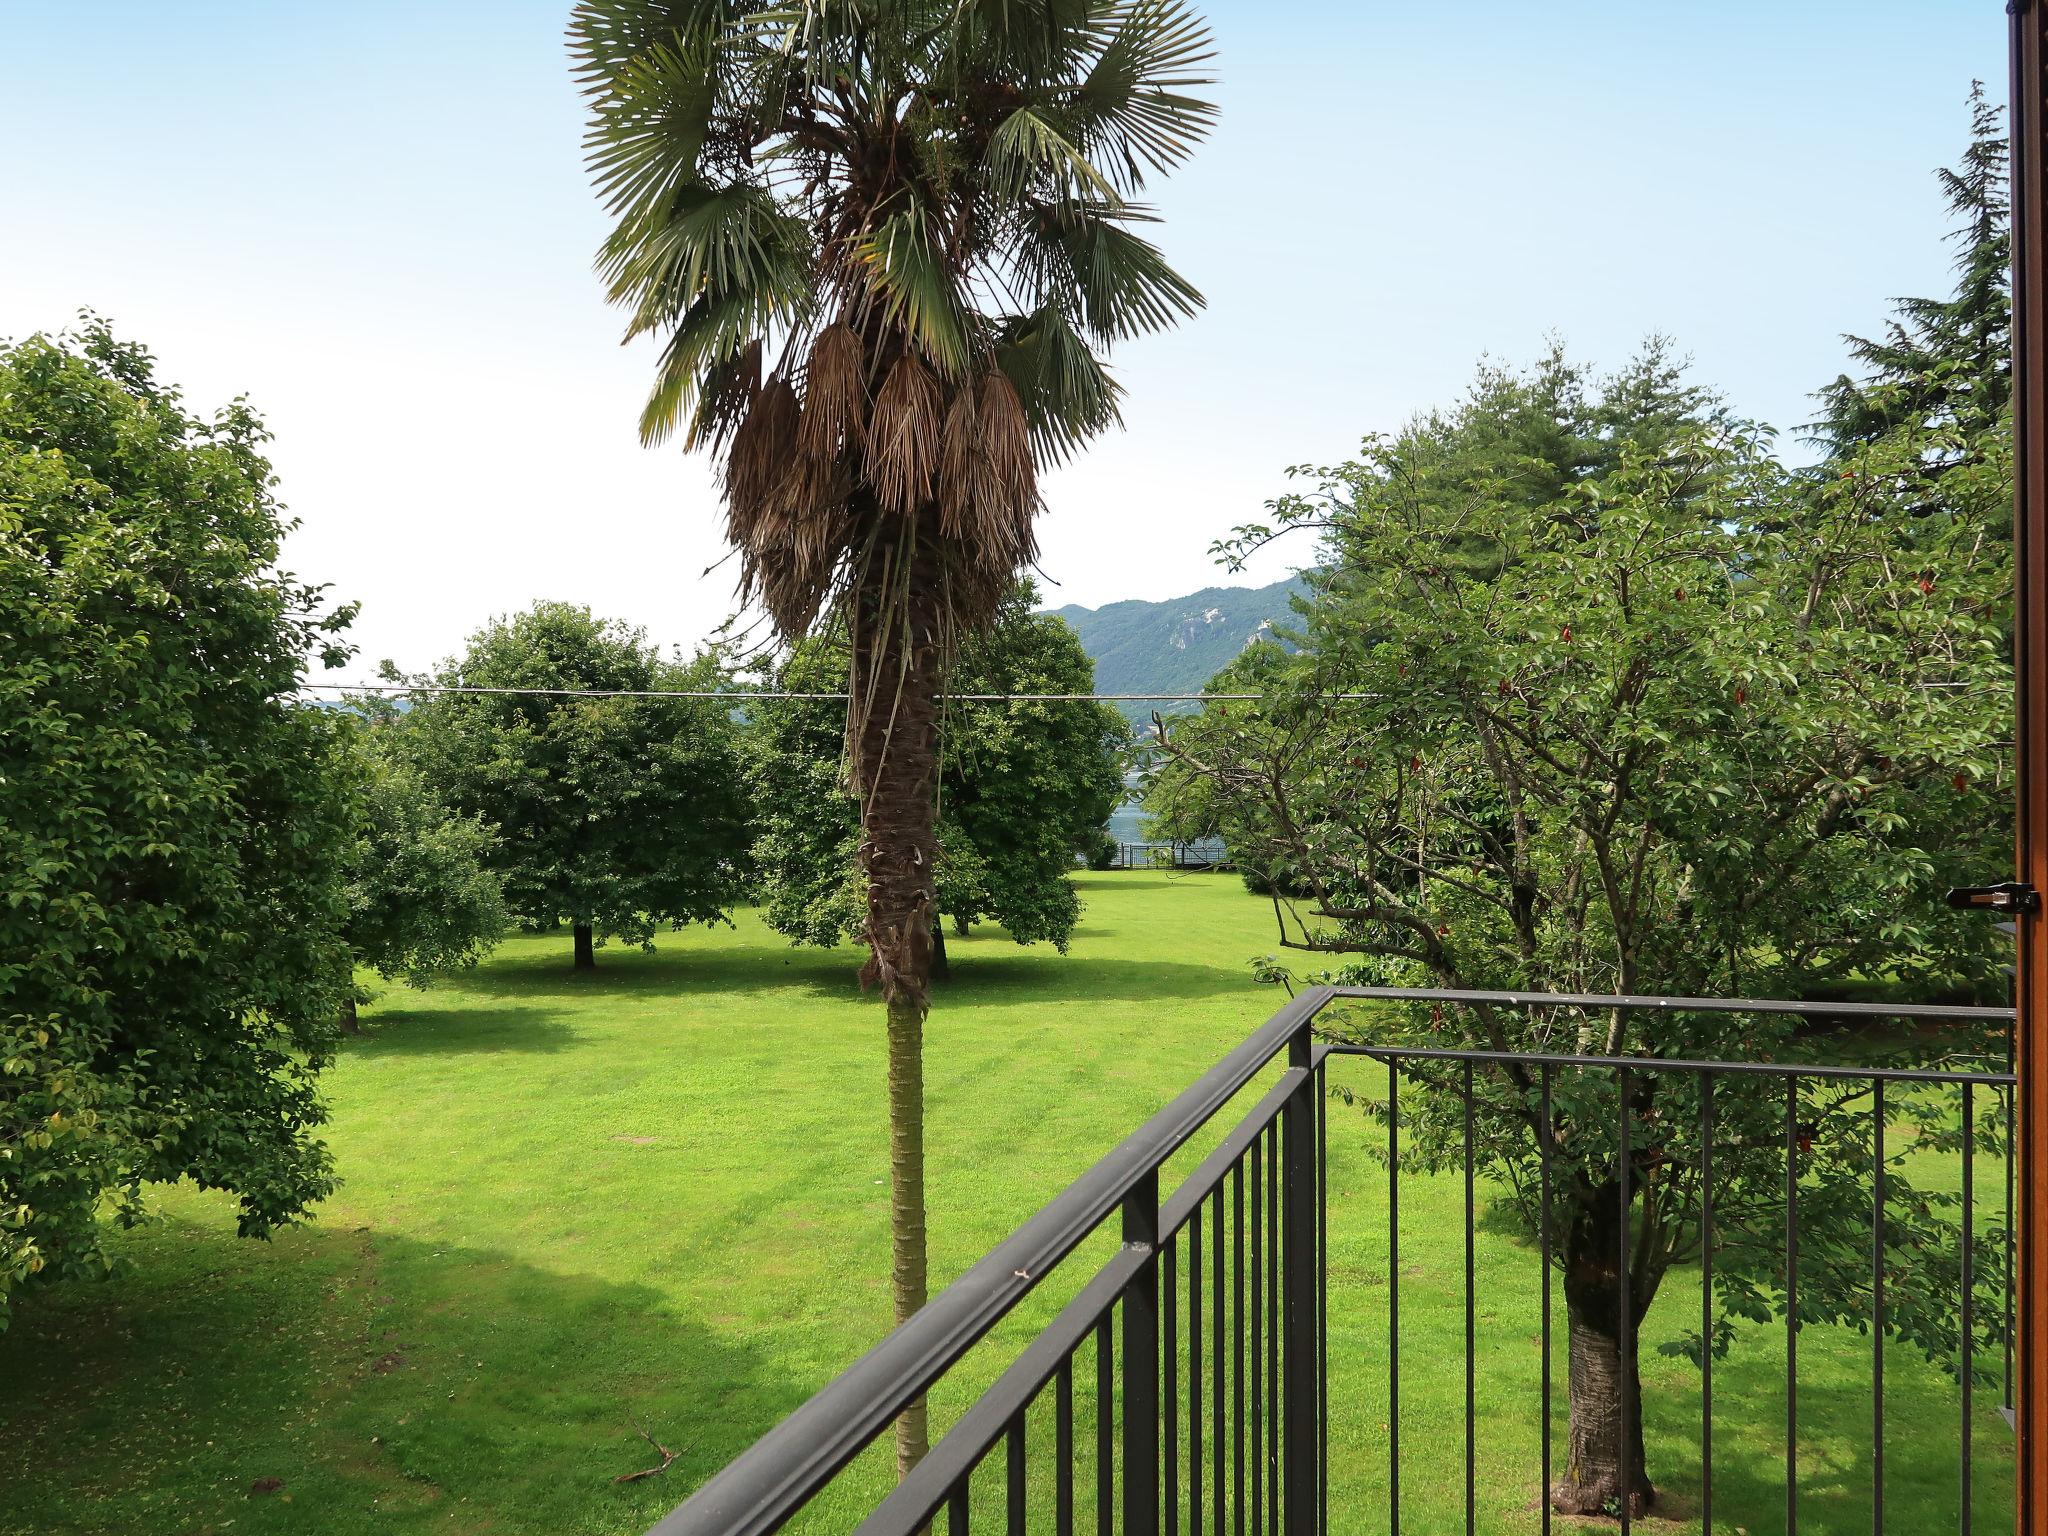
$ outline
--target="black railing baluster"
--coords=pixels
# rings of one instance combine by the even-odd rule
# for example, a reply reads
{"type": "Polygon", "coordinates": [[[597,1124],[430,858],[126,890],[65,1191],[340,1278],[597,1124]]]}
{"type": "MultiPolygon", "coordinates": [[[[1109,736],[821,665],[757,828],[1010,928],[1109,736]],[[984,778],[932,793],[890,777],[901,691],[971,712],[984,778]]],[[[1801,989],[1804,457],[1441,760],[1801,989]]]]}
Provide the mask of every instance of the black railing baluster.
{"type": "Polygon", "coordinates": [[[1026,1423],[1024,1413],[1020,1411],[1012,1421],[1006,1436],[1006,1454],[1007,1536],[1026,1536],[1026,1423]]]}
{"type": "Polygon", "coordinates": [[[1885,1434],[1884,1430],[1885,1302],[1886,1218],[1885,1195],[1886,1170],[1885,1151],[1886,1112],[1883,1079],[1873,1083],[1873,1237],[1872,1241],[1873,1341],[1873,1441],[1872,1456],[1873,1536],[1883,1536],[1885,1434]]]}
{"type": "Polygon", "coordinates": [[[1114,1432],[1113,1417],[1115,1394],[1111,1336],[1112,1316],[1106,1312],[1097,1331],[1096,1364],[1097,1387],[1096,1398],[1096,1536],[1109,1536],[1115,1529],[1114,1478],[1114,1432]]]}
{"type": "Polygon", "coordinates": [[[1632,1429],[1636,1379],[1631,1317],[1630,1264],[1631,1190],[1630,1070],[1624,1065],[1617,1072],[1618,1102],[1618,1142],[1617,1177],[1619,1208],[1619,1264],[1617,1285],[1618,1345],[1621,1381],[1619,1401],[1619,1441],[1622,1484],[1619,1499],[1619,1526],[1622,1536],[1628,1536],[1631,1526],[1635,1468],[1632,1429]]]}
{"type": "Polygon", "coordinates": [[[1246,1294],[1245,1267],[1245,1159],[1240,1157],[1233,1169],[1232,1364],[1233,1443],[1232,1536],[1245,1536],[1246,1479],[1245,1430],[1246,1402],[1245,1378],[1246,1352],[1245,1306],[1246,1294]]]}
{"type": "Polygon", "coordinates": [[[1962,1136],[1961,1157],[1962,1198],[1961,1299],[1959,1341],[1961,1360],[1961,1477],[1960,1530],[1963,1536],[1970,1536],[1973,1522],[1972,1440],[1974,1352],[1974,1101],[1971,1083],[1961,1083],[1962,1136]]]}
{"type": "Polygon", "coordinates": [[[1198,1201],[1191,1214],[1188,1229],[1189,1254],[1187,1303],[1189,1336],[1188,1360],[1189,1536],[1203,1536],[1203,1432],[1202,1419],[1203,1399],[1201,1286],[1202,1264],[1202,1205],[1198,1201]]]}
{"type": "MultiPolygon", "coordinates": [[[[1284,1512],[1286,1536],[1316,1536],[1316,1419],[1316,1270],[1314,1259],[1316,1188],[1314,1102],[1315,1077],[1308,1075],[1288,1100],[1280,1121],[1283,1138],[1282,1189],[1284,1201],[1284,1401],[1284,1512]]],[[[1290,1046],[1290,1065],[1308,1069],[1313,1041],[1304,1028],[1290,1046]]]]}
{"type": "Polygon", "coordinates": [[[1553,1138],[1553,1068],[1546,1061],[1540,1070],[1540,1210],[1539,1214],[1541,1299],[1541,1461],[1538,1503],[1542,1536],[1549,1536],[1552,1523],[1551,1487],[1553,1420],[1552,1381],[1552,1307],[1551,1146],[1553,1138]]]}
{"type": "Polygon", "coordinates": [[[947,1520],[948,1536],[969,1536],[969,1481],[964,1476],[951,1490],[947,1503],[947,1520]]]}
{"type": "Polygon", "coordinates": [[[1399,1375],[1399,1251],[1398,1068],[1389,1057],[1387,1108],[1388,1140],[1388,1312],[1389,1345],[1388,1362],[1389,1530],[1397,1536],[1400,1529],[1399,1375]]]}
{"type": "Polygon", "coordinates": [[[1476,1381],[1475,1376],[1476,1234],[1474,1141],[1473,1066],[1468,1060],[1463,1066],[1464,1269],[1465,1426],[1464,1492],[1466,1536],[1476,1536],[1476,1381]]]}
{"type": "Polygon", "coordinates": [[[1123,1238],[1127,1247],[1145,1246],[1152,1251],[1122,1297],[1123,1393],[1122,1433],[1123,1536],[1157,1536],[1160,1483],[1159,1472],[1159,1272],[1157,1250],[1160,1235],[1157,1169],[1137,1180],[1123,1204],[1123,1238]]]}
{"type": "Polygon", "coordinates": [[[2004,1114],[2004,1243],[2003,1306],[2003,1388],[2001,1406],[2010,1424],[2013,1418],[2013,1350],[2016,1322],[2015,1311],[2015,1240],[2014,1227],[2015,1173],[2015,1121],[2012,1090],[1999,1092],[2004,1114]]]}
{"type": "Polygon", "coordinates": [[[1248,1333],[1249,1461],[1250,1485],[1246,1521],[1252,1536],[1260,1536],[1264,1529],[1265,1450],[1264,1409],[1266,1394],[1264,1338],[1265,1294],[1264,1194],[1266,1178],[1262,1133],[1249,1150],[1246,1170],[1250,1177],[1250,1260],[1248,1333]]]}
{"type": "Polygon", "coordinates": [[[1226,1396],[1229,1374],[1225,1349],[1225,1291],[1224,1184],[1219,1182],[1212,1201],[1214,1237],[1212,1245],[1212,1348],[1214,1352],[1214,1368],[1212,1372],[1212,1419],[1215,1454],[1212,1495],[1212,1530],[1215,1536],[1225,1536],[1228,1469],[1224,1452],[1226,1424],[1226,1396]]]}
{"type": "Polygon", "coordinates": [[[1713,1271],[1712,1181],[1713,1112],[1712,1107],[1713,1074],[1704,1071],[1699,1074],[1701,1162],[1700,1167],[1701,1337],[1702,1404],[1701,1431],[1701,1536],[1712,1536],[1712,1383],[1714,1322],[1712,1277],[1713,1271]]]}
{"type": "Polygon", "coordinates": [[[1315,1070],[1315,1527],[1319,1533],[1329,1528],[1329,1087],[1322,1075],[1330,1070],[1318,1064],[1315,1070]]]}
{"type": "Polygon", "coordinates": [[[1160,1337],[1160,1365],[1162,1377],[1160,1404],[1163,1415],[1161,1498],[1165,1536],[1179,1536],[1179,1465],[1180,1459],[1178,1359],[1179,1352],[1177,1239],[1168,1238],[1160,1254],[1159,1288],[1161,1312],[1160,1337]]]}
{"type": "Polygon", "coordinates": [[[1279,1536],[1279,1511],[1281,1495],[1281,1477],[1279,1465],[1279,1439],[1282,1403],[1279,1362],[1281,1327],[1280,1241],[1279,1232],[1281,1198],[1280,1185],[1279,1134],[1276,1125],[1265,1133],[1267,1178],[1266,1299],[1266,1380],[1263,1394],[1266,1402],[1266,1468],[1267,1524],[1269,1536],[1279,1536]]]}
{"type": "Polygon", "coordinates": [[[1797,1200],[1798,1186],[1798,1078],[1786,1078],[1785,1137],[1785,1240],[1784,1280],[1786,1297],[1786,1414],[1785,1487],[1787,1536],[1796,1536],[1798,1508],[1797,1485],[1797,1359],[1798,1327],[1797,1304],[1798,1256],[1797,1200]]]}
{"type": "Polygon", "coordinates": [[[1073,1421],[1073,1369],[1071,1354],[1062,1360],[1058,1368],[1055,1401],[1055,1502],[1056,1536],[1073,1536],[1073,1478],[1074,1456],[1073,1421]]]}

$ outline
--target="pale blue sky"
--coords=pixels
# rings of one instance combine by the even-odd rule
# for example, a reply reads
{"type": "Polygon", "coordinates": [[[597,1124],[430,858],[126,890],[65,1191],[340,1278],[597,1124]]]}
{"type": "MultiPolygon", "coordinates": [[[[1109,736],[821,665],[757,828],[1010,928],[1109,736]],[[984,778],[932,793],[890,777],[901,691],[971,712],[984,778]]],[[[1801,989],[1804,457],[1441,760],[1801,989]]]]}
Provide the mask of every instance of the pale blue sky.
{"type": "MultiPolygon", "coordinates": [[[[1459,3],[1247,4],[1212,4],[1223,118],[1212,144],[1158,192],[1159,240],[1211,301],[1203,317],[1121,354],[1128,426],[1052,479],[1042,536],[1050,602],[1169,596],[1218,580],[1205,548],[1281,488],[1287,463],[1326,460],[1458,391],[1480,354],[1526,359],[1554,329],[1588,360],[1616,362],[1648,331],[1668,331],[1741,412],[1790,426],[1841,363],[1840,332],[1878,326],[1887,296],[1948,286],[1934,167],[1955,157],[1973,76],[2004,94],[2004,17],[1998,0],[1459,3]]],[[[417,666],[451,650],[482,618],[544,596],[582,601],[688,644],[728,611],[731,571],[699,575],[721,553],[718,512],[704,465],[634,440],[648,357],[621,347],[588,265],[603,225],[580,166],[580,111],[561,48],[567,1],[0,0],[0,336],[53,327],[90,305],[149,343],[197,403],[246,392],[271,419],[284,496],[305,524],[289,547],[294,568],[364,602],[363,650],[417,666]]]]}

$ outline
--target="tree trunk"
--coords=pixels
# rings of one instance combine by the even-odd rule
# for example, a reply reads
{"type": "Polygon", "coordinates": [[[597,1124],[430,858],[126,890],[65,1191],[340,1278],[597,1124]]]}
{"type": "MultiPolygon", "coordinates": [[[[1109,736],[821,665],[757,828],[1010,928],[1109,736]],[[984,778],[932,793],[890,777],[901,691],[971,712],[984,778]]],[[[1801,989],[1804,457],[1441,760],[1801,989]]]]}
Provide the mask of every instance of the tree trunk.
{"type": "Polygon", "coordinates": [[[943,922],[935,919],[932,925],[933,956],[931,973],[933,980],[950,980],[950,967],[947,953],[943,922]]]}
{"type": "MultiPolygon", "coordinates": [[[[927,1298],[926,1216],[924,1190],[922,1050],[923,1003],[900,994],[887,1000],[887,1086],[890,1128],[891,1190],[891,1278],[895,1317],[899,1324],[919,1310],[927,1298]]],[[[922,1460],[928,1448],[927,1404],[922,1394],[904,1408],[896,1422],[896,1462],[899,1481],[922,1460]]]]}
{"type": "MultiPolygon", "coordinates": [[[[876,554],[855,597],[849,707],[850,767],[862,818],[860,863],[866,886],[866,940],[871,951],[861,979],[880,988],[886,1006],[891,1167],[891,1275],[895,1317],[899,1324],[920,1309],[927,1299],[923,1134],[922,1040],[938,915],[933,881],[937,858],[938,698],[942,667],[940,600],[944,587],[932,537],[918,538],[907,575],[876,554]],[[887,601],[894,582],[898,601],[887,601]]],[[[899,1479],[922,1459],[928,1446],[925,1403],[921,1397],[901,1413],[895,1430],[899,1479]]]]}
{"type": "Polygon", "coordinates": [[[362,1031],[359,1023],[357,1000],[352,993],[344,998],[339,1009],[339,1027],[342,1034],[351,1036],[360,1035],[362,1031]]]}
{"type": "MultiPolygon", "coordinates": [[[[1613,1212],[1614,1190],[1608,1189],[1595,1196],[1595,1215],[1582,1210],[1572,1224],[1564,1286],[1568,1320],[1569,1444],[1565,1473],[1550,1490],[1553,1510],[1571,1515],[1618,1514],[1624,1488],[1629,1491],[1631,1519],[1642,1514],[1655,1502],[1655,1491],[1648,1479],[1643,1441],[1641,1380],[1634,1358],[1624,1358],[1620,1328],[1618,1230],[1613,1212]]],[[[1631,1331],[1638,1335],[1647,1296],[1631,1302],[1631,1331]]]]}
{"type": "Polygon", "coordinates": [[[595,970],[593,934],[592,926],[585,923],[576,923],[573,928],[574,954],[574,969],[580,971],[595,970]]]}

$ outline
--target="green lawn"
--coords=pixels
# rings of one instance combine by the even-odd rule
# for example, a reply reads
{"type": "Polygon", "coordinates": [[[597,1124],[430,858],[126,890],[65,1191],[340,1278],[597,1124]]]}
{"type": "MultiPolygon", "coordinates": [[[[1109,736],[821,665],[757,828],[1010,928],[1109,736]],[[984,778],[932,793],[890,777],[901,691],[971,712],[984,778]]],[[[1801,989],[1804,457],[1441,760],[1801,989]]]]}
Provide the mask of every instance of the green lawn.
{"type": "MultiPolygon", "coordinates": [[[[0,1340],[0,1532],[66,1533],[637,1532],[862,1351],[888,1326],[880,1010],[856,992],[852,954],[792,950],[746,915],[737,928],[664,936],[658,954],[607,948],[595,977],[571,974],[567,937],[516,937],[456,986],[385,995],[327,1079],[340,1190],[314,1224],[264,1245],[236,1240],[229,1203],[182,1187],[155,1194],[161,1221],[120,1239],[127,1268],[106,1285],[36,1298],[0,1340]],[[619,1487],[611,1478],[654,1460],[640,1427],[681,1453],[666,1475],[619,1487]]],[[[959,1272],[1268,1014],[1280,998],[1249,983],[1245,959],[1271,947],[1268,911],[1228,877],[1117,873],[1084,878],[1084,924],[1069,955],[1016,947],[993,930],[950,944],[956,980],[942,988],[927,1032],[931,1230],[936,1281],[959,1272]]],[[[1385,1530],[1385,1172],[1366,1155],[1364,1124],[1333,1103],[1330,1123],[1332,1527],[1341,1532],[1385,1530]]],[[[1462,1530],[1462,1237],[1456,1184],[1411,1179],[1402,1204],[1404,1530],[1462,1530]]],[[[1482,1529],[1534,1530],[1537,1265],[1504,1228],[1483,1222],[1479,1242],[1482,1529]]],[[[1801,1336],[1806,1531],[1867,1529],[1868,1342],[1815,1328],[1801,1336]]],[[[1716,1528],[1782,1530],[1782,1335],[1747,1331],[1716,1380],[1716,1528]]],[[[1953,1525],[1957,1395],[1950,1380],[1901,1349],[1888,1358],[1890,1528],[1911,1532],[1953,1525]]],[[[1697,1375],[1652,1347],[1697,1311],[1692,1278],[1676,1277],[1645,1331],[1653,1471],[1682,1515],[1697,1495],[1697,1375]]],[[[1023,1317],[975,1352],[935,1411],[949,1417],[1072,1285],[1095,1247],[1050,1280],[1023,1317]]],[[[2010,1521],[2009,1435],[1985,1395],[1976,1429],[1983,1528],[2010,1521]]],[[[808,1525],[844,1529],[886,1484],[881,1457],[851,1468],[808,1525]]],[[[1369,1093],[1382,1072],[1348,1061],[1333,1067],[1369,1093]]]]}

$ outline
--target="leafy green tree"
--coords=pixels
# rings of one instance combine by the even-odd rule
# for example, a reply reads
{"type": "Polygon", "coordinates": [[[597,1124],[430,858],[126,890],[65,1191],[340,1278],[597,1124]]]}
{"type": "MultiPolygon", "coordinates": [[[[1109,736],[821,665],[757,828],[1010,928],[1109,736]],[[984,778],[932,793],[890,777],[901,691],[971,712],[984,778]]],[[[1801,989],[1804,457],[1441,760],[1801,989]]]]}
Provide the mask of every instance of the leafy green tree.
{"type": "MultiPolygon", "coordinates": [[[[1192,314],[1200,296],[1139,233],[1145,180],[1179,164],[1206,132],[1215,108],[1194,96],[1211,53],[1206,28],[1177,0],[906,0],[766,12],[717,0],[580,0],[571,39],[590,101],[589,161],[616,226],[599,257],[612,299],[630,312],[628,334],[661,338],[656,384],[641,421],[650,442],[677,428],[721,456],[730,537],[741,554],[742,583],[791,642],[821,628],[847,635],[848,761],[862,810],[868,976],[888,1007],[893,1300],[902,1319],[926,1300],[921,1059],[937,867],[940,695],[956,637],[986,625],[1033,554],[1039,471],[1117,421],[1119,390],[1101,356],[1112,343],[1192,314]]],[[[898,1422],[898,1466],[913,1465],[926,1445],[922,1402],[898,1422]]]]}
{"type": "Polygon", "coordinates": [[[610,937],[649,946],[658,925],[722,921],[742,896],[750,831],[730,708],[713,699],[634,697],[651,692],[708,693],[722,688],[726,674],[713,651],[686,663],[666,661],[634,630],[570,604],[543,602],[520,614],[494,620],[472,636],[466,654],[416,683],[424,689],[393,732],[392,745],[450,810],[496,829],[486,860],[502,880],[507,907],[533,928],[571,925],[575,968],[593,969],[597,946],[610,937]],[[537,693],[468,692],[464,690],[543,690],[537,693]]]}
{"type": "Polygon", "coordinates": [[[0,1327],[18,1286],[107,1272],[103,1222],[139,1220],[143,1183],[184,1178],[237,1195],[240,1231],[256,1237],[301,1215],[331,1187],[314,1079],[330,1054],[349,977],[343,893],[354,807],[339,720],[293,701],[311,658],[338,666],[351,608],[324,610],[322,592],[276,569],[285,520],[274,497],[261,420],[239,400],[207,419],[188,412],[143,350],[89,317],[74,334],[0,346],[0,713],[0,1122],[0,1327]]]}
{"type": "MultiPolygon", "coordinates": [[[[347,934],[356,966],[372,968],[386,978],[421,987],[452,971],[471,966],[496,944],[510,920],[500,876],[487,865],[496,837],[476,818],[450,815],[411,767],[373,749],[365,752],[363,813],[356,836],[347,889],[347,934]]],[[[357,1029],[357,1005],[368,997],[357,987],[343,999],[341,1021],[344,1033],[357,1029]]]]}
{"type": "MultiPolygon", "coordinates": [[[[1081,909],[1070,875],[1077,858],[1089,855],[1120,796],[1129,729],[1115,709],[1081,700],[950,700],[939,793],[938,862],[933,910],[935,953],[944,961],[943,919],[964,935],[976,921],[997,921],[1019,944],[1047,940],[1064,952],[1081,909]]],[[[769,924],[797,941],[829,946],[860,934],[862,915],[858,872],[859,806],[844,782],[844,713],[828,700],[763,700],[751,729],[751,771],[763,834],[756,850],[769,924]]],[[[1089,694],[1094,688],[1092,662],[1064,621],[1032,610],[1038,596],[1032,583],[1019,581],[991,628],[967,638],[953,677],[957,694],[1089,694]]],[[[804,643],[780,669],[780,685],[794,692],[819,691],[844,677],[844,657],[823,639],[804,643]]]]}
{"type": "MultiPolygon", "coordinates": [[[[1170,727],[1157,793],[1166,812],[1208,819],[1270,884],[1281,946],[1334,958],[1352,980],[1515,991],[1832,998],[1849,991],[1997,994],[2000,936],[1945,909],[1943,890],[1973,877],[2009,811],[2010,675],[2000,645],[2012,574],[2005,545],[1983,536],[2011,492],[2001,436],[1961,437],[1954,422],[1888,434],[1820,473],[1786,471],[1760,434],[1712,409],[1654,352],[1599,391],[1555,357],[1524,378],[1490,372],[1464,404],[1313,478],[1314,490],[1282,497],[1251,543],[1299,525],[1323,534],[1299,655],[1261,657],[1262,699],[1170,727]],[[1945,456],[1947,515],[1926,516],[1922,466],[1945,456]]],[[[1552,1502],[1575,1514],[1650,1505],[1638,1374],[1622,1353],[1618,1296],[1642,1319],[1672,1268],[1699,1257],[1699,1085],[1686,1075],[1636,1074],[1625,1109],[1610,1074],[1559,1074],[1555,1124],[1544,1134],[1533,1072],[1479,1072],[1473,1102],[1479,1151],[1533,1226],[1540,1156],[1549,1154],[1570,1345],[1570,1453],[1552,1502]],[[1635,1150],[1624,1168],[1613,1127],[1627,1113],[1635,1150]],[[1619,1257],[1622,1190],[1632,1213],[1625,1275],[1619,1257]]],[[[1663,1013],[1647,1020],[1558,1006],[1525,1012],[1481,1007],[1364,1016],[1332,1027],[1437,1046],[1720,1059],[1810,1059],[1817,1045],[1785,1017],[1663,1013]]],[[[1733,1317],[1763,1319],[1782,1306],[1783,1087],[1728,1078],[1715,1085],[1715,1276],[1721,1320],[1691,1351],[1727,1349],[1733,1317]]],[[[1817,1082],[1800,1090],[1801,1321],[1868,1325],[1867,1252],[1871,1154],[1867,1093],[1817,1082]]],[[[1888,1168],[1889,1329],[1951,1359],[1958,1317],[1950,1195],[1921,1186],[1897,1159],[1888,1168]]],[[[1415,1067],[1431,1091],[1403,1094],[1404,1162],[1446,1168],[1463,1156],[1459,1074],[1415,1067]]],[[[1896,1103],[1926,1148],[1956,1144],[1955,1104],[1896,1103]]],[[[2002,1243],[1979,1234],[1980,1327],[1995,1337],[2002,1243]]]]}

